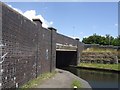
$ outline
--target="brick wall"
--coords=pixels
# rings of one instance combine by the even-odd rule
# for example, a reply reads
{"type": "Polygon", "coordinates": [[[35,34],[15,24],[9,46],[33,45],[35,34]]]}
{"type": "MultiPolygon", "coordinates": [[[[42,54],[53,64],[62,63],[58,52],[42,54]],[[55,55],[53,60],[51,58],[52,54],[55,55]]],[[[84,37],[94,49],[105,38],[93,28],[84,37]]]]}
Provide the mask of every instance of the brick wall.
{"type": "Polygon", "coordinates": [[[2,47],[2,53],[3,55],[7,53],[7,54],[4,61],[2,65],[3,70],[2,79],[2,87],[5,88],[18,87],[22,85],[26,82],[36,77],[36,62],[37,54],[36,56],[37,50],[37,31],[38,31],[35,24],[18,13],[14,11],[10,8],[3,4],[2,11],[2,38],[3,38],[2,42],[5,46],[6,45],[3,49],[2,47]]]}
{"type": "Polygon", "coordinates": [[[66,45],[70,45],[77,46],[77,41],[75,39],[67,37],[67,36],[57,33],[57,38],[56,39],[57,43],[63,44],[66,45]]]}
{"type": "MultiPolygon", "coordinates": [[[[47,72],[51,72],[55,70],[56,62],[56,43],[73,45],[74,46],[78,46],[76,47],[80,48],[81,44],[79,43],[78,45],[78,41],[75,40],[66,36],[56,33],[56,31],[54,28],[50,28],[46,29],[42,27],[42,22],[39,20],[35,19],[32,21],[29,20],[23,16],[6,5],[1,3],[0,4],[0,45],[4,45],[5,46],[0,46],[0,54],[1,58],[2,56],[5,58],[0,60],[0,61],[4,60],[2,64],[1,62],[0,69],[1,70],[0,77],[0,87],[5,88],[16,88],[21,86],[25,83],[43,73],[47,72]]],[[[78,53],[81,49],[77,49],[77,51],[78,53]]]]}
{"type": "Polygon", "coordinates": [[[2,64],[2,69],[4,70],[2,74],[2,88],[5,88],[18,87],[22,85],[26,82],[38,76],[39,74],[47,72],[50,72],[55,63],[51,66],[50,64],[54,62],[51,62],[51,60],[52,55],[51,54],[51,39],[51,30],[46,29],[42,27],[40,22],[36,23],[37,22],[33,22],[24,17],[15,11],[3,4],[2,13],[3,17],[1,18],[3,19],[2,24],[3,24],[2,29],[2,44],[6,45],[6,46],[2,48],[2,55],[5,55],[7,52],[7,54],[3,63],[2,64]]]}
{"type": "MultiPolygon", "coordinates": [[[[2,6],[0,2],[0,56],[2,56],[2,6]]],[[[0,71],[0,88],[1,90],[2,77],[2,72],[0,71]]],[[[1,64],[2,60],[0,57],[0,70],[3,70],[2,69],[2,62],[1,64]]]]}

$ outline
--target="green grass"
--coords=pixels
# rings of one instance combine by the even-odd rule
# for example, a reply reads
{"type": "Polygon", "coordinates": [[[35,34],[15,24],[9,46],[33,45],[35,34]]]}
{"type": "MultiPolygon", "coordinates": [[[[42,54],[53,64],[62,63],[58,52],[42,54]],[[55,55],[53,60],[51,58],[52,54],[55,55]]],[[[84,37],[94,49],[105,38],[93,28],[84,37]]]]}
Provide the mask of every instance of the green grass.
{"type": "Polygon", "coordinates": [[[39,86],[43,81],[48,79],[52,77],[57,73],[55,72],[51,72],[53,73],[46,73],[42,74],[36,78],[32,80],[31,79],[28,83],[24,84],[21,88],[20,86],[20,90],[23,89],[21,90],[25,90],[31,88],[36,88],[38,84],[39,86]]]}
{"type": "Polygon", "coordinates": [[[102,64],[90,63],[80,63],[79,66],[84,67],[89,67],[96,68],[105,69],[116,70],[120,71],[120,64],[102,64]]]}
{"type": "Polygon", "coordinates": [[[71,87],[74,88],[75,85],[77,88],[82,88],[81,82],[77,80],[73,80],[71,87]]]}

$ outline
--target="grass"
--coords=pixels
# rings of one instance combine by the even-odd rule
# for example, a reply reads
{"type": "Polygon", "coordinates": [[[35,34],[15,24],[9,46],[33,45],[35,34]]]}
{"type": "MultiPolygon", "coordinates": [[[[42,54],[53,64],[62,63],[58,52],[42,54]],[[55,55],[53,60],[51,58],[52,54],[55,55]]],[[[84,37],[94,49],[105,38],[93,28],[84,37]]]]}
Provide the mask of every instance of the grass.
{"type": "Polygon", "coordinates": [[[102,64],[90,63],[80,63],[79,66],[84,67],[90,67],[94,68],[107,69],[120,71],[120,64],[102,64]]]}
{"type": "Polygon", "coordinates": [[[39,85],[44,81],[52,77],[57,73],[55,72],[51,72],[53,73],[46,73],[42,74],[36,78],[32,80],[31,79],[28,83],[24,84],[21,88],[20,86],[20,90],[25,90],[31,88],[36,88],[37,86],[38,85],[39,85]]]}
{"type": "Polygon", "coordinates": [[[81,82],[77,80],[73,80],[71,87],[73,88],[78,87],[76,88],[81,88],[82,87],[81,82]]]}
{"type": "Polygon", "coordinates": [[[85,50],[82,51],[85,52],[109,52],[114,53],[118,53],[118,51],[114,49],[108,49],[96,48],[89,48],[85,50]]]}

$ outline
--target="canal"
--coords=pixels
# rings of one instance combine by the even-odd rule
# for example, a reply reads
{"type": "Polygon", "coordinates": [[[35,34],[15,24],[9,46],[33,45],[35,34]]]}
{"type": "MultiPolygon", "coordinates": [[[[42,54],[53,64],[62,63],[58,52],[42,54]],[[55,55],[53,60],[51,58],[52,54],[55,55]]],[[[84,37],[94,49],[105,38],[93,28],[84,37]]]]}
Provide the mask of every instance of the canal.
{"type": "Polygon", "coordinates": [[[68,68],[64,68],[64,70],[67,70],[71,72],[76,75],[85,80],[90,84],[92,88],[114,88],[116,90],[115,88],[117,88],[118,90],[118,85],[120,88],[120,83],[118,83],[120,80],[118,73],[107,72],[103,71],[99,71],[91,70],[81,69],[70,67],[66,67],[68,68]]]}

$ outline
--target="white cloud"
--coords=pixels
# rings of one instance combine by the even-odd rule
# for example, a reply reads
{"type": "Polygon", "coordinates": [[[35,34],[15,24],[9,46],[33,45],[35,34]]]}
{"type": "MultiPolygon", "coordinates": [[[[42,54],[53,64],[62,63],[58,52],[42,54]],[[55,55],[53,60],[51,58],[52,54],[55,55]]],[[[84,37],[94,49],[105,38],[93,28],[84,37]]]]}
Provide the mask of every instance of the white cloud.
{"type": "Polygon", "coordinates": [[[50,24],[52,25],[53,23],[51,20],[50,24]]]}
{"type": "Polygon", "coordinates": [[[23,12],[19,9],[15,8],[11,5],[7,5],[9,6],[18,12],[32,21],[33,18],[38,18],[42,21],[42,25],[44,28],[48,28],[48,27],[52,26],[53,22],[54,21],[50,21],[50,22],[46,20],[43,16],[39,14],[40,15],[37,15],[35,10],[28,10],[24,12],[23,12]]]}
{"type": "Polygon", "coordinates": [[[30,10],[23,13],[23,15],[29,19],[32,20],[33,17],[34,19],[36,14],[35,10],[30,10]]]}
{"type": "Polygon", "coordinates": [[[69,37],[74,39],[79,38],[80,40],[80,37],[76,35],[77,36],[67,35],[69,37]]]}
{"type": "Polygon", "coordinates": [[[117,27],[119,25],[117,23],[113,25],[117,27]]]}

